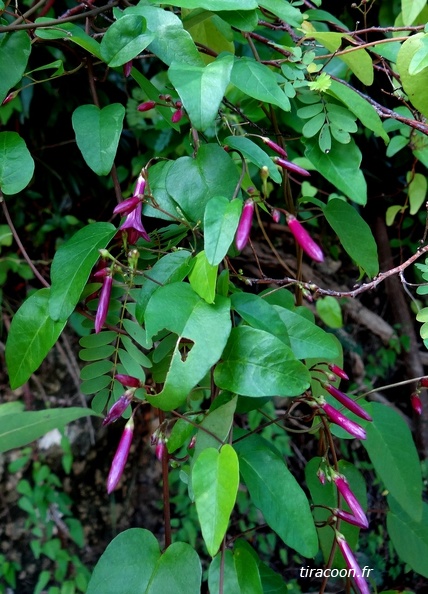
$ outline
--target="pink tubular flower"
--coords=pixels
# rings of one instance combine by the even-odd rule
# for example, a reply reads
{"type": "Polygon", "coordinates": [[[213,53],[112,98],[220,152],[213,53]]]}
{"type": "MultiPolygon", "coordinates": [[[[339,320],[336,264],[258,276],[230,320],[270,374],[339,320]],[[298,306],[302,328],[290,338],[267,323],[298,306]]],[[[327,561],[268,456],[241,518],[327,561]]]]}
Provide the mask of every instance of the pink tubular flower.
{"type": "Polygon", "coordinates": [[[328,367],[330,371],[338,377],[345,380],[349,380],[348,376],[344,370],[338,366],[334,364],[329,364],[328,367]]]}
{"type": "Polygon", "coordinates": [[[320,405],[332,422],[333,422],[340,426],[353,436],[359,439],[366,439],[366,431],[359,425],[345,416],[332,406],[326,402],[324,404],[320,405]]]}
{"type": "Polygon", "coordinates": [[[372,421],[371,417],[359,404],[344,393],[339,390],[334,386],[328,383],[324,383],[323,386],[326,390],[330,394],[343,405],[349,410],[358,416],[368,421],[372,421]]]}
{"type": "Polygon", "coordinates": [[[368,586],[363,576],[363,572],[359,566],[348,543],[342,534],[336,531],[336,540],[341,551],[345,561],[348,569],[352,570],[354,580],[361,594],[370,594],[368,586]]]}
{"type": "Polygon", "coordinates": [[[296,241],[305,253],[317,262],[324,262],[324,256],[322,250],[300,223],[293,215],[287,215],[287,224],[296,241]]]}
{"type": "Polygon", "coordinates": [[[333,510],[334,515],[350,524],[354,525],[360,528],[367,528],[367,523],[361,521],[361,519],[353,515],[352,513],[337,508],[333,510]]]}
{"type": "Polygon", "coordinates": [[[137,110],[141,112],[143,112],[148,111],[152,109],[156,106],[156,102],[152,100],[149,100],[138,105],[137,110]]]}
{"type": "Polygon", "coordinates": [[[286,151],[279,145],[267,137],[260,137],[264,144],[265,144],[279,155],[282,157],[287,158],[288,156],[286,151]]]}
{"type": "Polygon", "coordinates": [[[161,437],[160,437],[157,442],[155,448],[155,454],[158,460],[162,462],[164,456],[166,452],[166,447],[165,440],[161,437]]]}
{"type": "Polygon", "coordinates": [[[127,215],[131,213],[137,207],[141,200],[139,196],[133,196],[118,204],[113,210],[113,214],[120,214],[127,215]]]}
{"type": "Polygon", "coordinates": [[[417,393],[413,393],[410,398],[411,400],[411,405],[413,409],[418,415],[422,415],[422,402],[419,395],[417,393]]]}
{"type": "Polygon", "coordinates": [[[280,157],[275,157],[274,160],[275,163],[284,169],[301,175],[305,177],[311,176],[310,172],[299,166],[287,160],[280,157]]]}
{"type": "Polygon", "coordinates": [[[134,197],[143,197],[145,191],[146,181],[145,176],[144,178],[142,174],[140,174],[135,185],[133,196],[134,197]]]}
{"type": "Polygon", "coordinates": [[[132,416],[126,424],[123,432],[111,466],[107,481],[107,493],[110,494],[117,486],[122,475],[129,453],[133,435],[134,427],[133,417],[132,416]]]}
{"type": "Polygon", "coordinates": [[[129,244],[134,245],[140,237],[143,237],[146,241],[150,242],[150,238],[143,226],[141,220],[142,206],[142,202],[140,201],[136,208],[129,214],[127,216],[125,220],[119,228],[119,231],[126,231],[128,239],[129,244]]]}
{"type": "Polygon", "coordinates": [[[140,388],[141,384],[140,380],[132,376],[127,375],[123,374],[116,374],[113,378],[120,382],[123,386],[135,388],[140,388]]]}
{"type": "Polygon", "coordinates": [[[254,211],[254,201],[251,199],[247,199],[244,204],[243,208],[239,222],[236,234],[235,242],[236,248],[240,251],[245,247],[249,239],[254,211]]]}
{"type": "Polygon", "coordinates": [[[130,403],[133,394],[129,392],[125,392],[112,406],[108,412],[102,423],[102,426],[106,426],[114,422],[119,418],[120,418],[130,403]]]}
{"type": "Polygon", "coordinates": [[[104,277],[99,299],[97,311],[95,319],[95,333],[99,333],[101,329],[105,322],[108,312],[109,305],[112,285],[113,280],[111,274],[104,277]]]}
{"type": "MultiPolygon", "coordinates": [[[[351,511],[351,515],[359,522],[358,525],[364,528],[368,528],[368,521],[366,516],[361,506],[356,497],[350,488],[348,482],[344,476],[338,475],[337,474],[333,477],[333,481],[336,485],[338,490],[348,505],[351,511]]],[[[348,512],[343,512],[346,514],[348,512]]]]}

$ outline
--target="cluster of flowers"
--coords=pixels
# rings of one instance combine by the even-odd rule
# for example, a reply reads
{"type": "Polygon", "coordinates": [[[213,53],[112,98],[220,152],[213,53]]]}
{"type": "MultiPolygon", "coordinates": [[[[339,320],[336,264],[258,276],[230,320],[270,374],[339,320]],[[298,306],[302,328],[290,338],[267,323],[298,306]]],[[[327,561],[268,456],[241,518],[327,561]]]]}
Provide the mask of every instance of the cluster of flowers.
{"type": "MultiPolygon", "coordinates": [[[[174,109],[171,118],[171,122],[175,124],[179,122],[183,118],[184,114],[183,106],[181,101],[175,101],[174,103],[170,95],[161,95],[160,99],[167,102],[167,106],[171,105],[174,109]]],[[[138,105],[137,110],[140,112],[144,112],[149,111],[157,105],[165,105],[152,100],[148,100],[138,105]]]]}

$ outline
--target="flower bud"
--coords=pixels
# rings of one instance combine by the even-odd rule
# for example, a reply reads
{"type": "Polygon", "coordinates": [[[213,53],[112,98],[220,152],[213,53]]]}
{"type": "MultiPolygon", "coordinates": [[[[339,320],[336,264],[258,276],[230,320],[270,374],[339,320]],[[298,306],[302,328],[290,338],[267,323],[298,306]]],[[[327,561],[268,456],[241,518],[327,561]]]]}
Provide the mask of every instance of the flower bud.
{"type": "Polygon", "coordinates": [[[322,250],[300,223],[293,215],[287,215],[287,224],[296,241],[303,251],[312,258],[316,262],[324,262],[324,256],[322,250]]]}
{"type": "Polygon", "coordinates": [[[184,112],[182,108],[179,108],[175,110],[171,117],[171,121],[172,123],[176,123],[180,122],[184,114],[184,112]]]}
{"type": "Polygon", "coordinates": [[[360,528],[367,528],[367,524],[366,522],[362,522],[361,519],[352,514],[352,513],[337,508],[333,510],[333,512],[336,517],[341,519],[345,521],[350,524],[354,525],[360,528]]]}
{"type": "Polygon", "coordinates": [[[324,471],[320,468],[319,468],[317,472],[317,476],[321,484],[324,485],[326,481],[326,476],[324,471]]]}
{"type": "Polygon", "coordinates": [[[138,205],[140,201],[140,197],[138,195],[134,195],[118,204],[113,210],[113,214],[118,214],[127,215],[131,213],[138,205]]]}
{"type": "Polygon", "coordinates": [[[280,219],[280,214],[281,214],[279,210],[275,209],[273,209],[271,215],[272,213],[272,218],[275,223],[279,223],[280,219]]]}
{"type": "Polygon", "coordinates": [[[287,152],[279,145],[270,139],[266,137],[260,137],[264,144],[265,144],[279,155],[285,158],[287,158],[287,152]]]}
{"type": "Polygon", "coordinates": [[[329,364],[328,367],[332,373],[333,373],[338,377],[345,380],[349,380],[349,378],[345,371],[338,366],[334,364],[329,364]]]}
{"type": "Polygon", "coordinates": [[[419,382],[422,387],[427,388],[428,388],[428,377],[423,377],[425,378],[421,378],[419,382]]]}
{"type": "Polygon", "coordinates": [[[100,294],[98,306],[96,315],[95,320],[95,333],[99,333],[103,326],[107,317],[110,300],[111,291],[112,285],[113,280],[111,274],[104,277],[103,283],[100,294]]]}
{"type": "Polygon", "coordinates": [[[369,589],[363,575],[362,571],[357,562],[350,547],[345,538],[342,534],[335,530],[336,541],[341,551],[345,561],[348,568],[349,569],[353,570],[353,576],[356,584],[361,594],[370,594],[369,589]]]}
{"type": "Polygon", "coordinates": [[[239,222],[236,234],[235,242],[236,248],[240,251],[245,247],[249,239],[251,228],[254,211],[254,203],[252,199],[247,199],[244,204],[243,208],[239,222]]]}
{"type": "Polygon", "coordinates": [[[114,422],[119,418],[120,418],[130,403],[132,398],[132,393],[126,391],[112,406],[108,412],[102,423],[102,426],[106,426],[114,422]]]}
{"type": "Polygon", "coordinates": [[[321,407],[325,412],[332,422],[340,426],[353,436],[359,439],[366,439],[366,431],[359,425],[345,416],[332,406],[325,402],[321,407]]]}
{"type": "Polygon", "coordinates": [[[107,481],[107,493],[110,494],[117,486],[121,477],[128,457],[133,436],[134,424],[132,416],[126,424],[123,432],[111,466],[107,481]]]}
{"type": "Polygon", "coordinates": [[[275,163],[284,169],[285,169],[294,173],[296,173],[305,177],[311,176],[310,172],[299,166],[287,160],[283,159],[279,157],[276,157],[273,159],[275,163]]]}
{"type": "Polygon", "coordinates": [[[418,393],[413,393],[410,398],[411,400],[411,405],[413,409],[418,415],[422,415],[422,402],[418,393]]]}
{"type": "Polygon", "coordinates": [[[345,500],[351,510],[351,514],[355,517],[359,524],[355,524],[364,528],[368,528],[368,521],[366,516],[360,504],[352,491],[349,486],[349,484],[345,477],[337,474],[333,475],[333,481],[336,485],[340,493],[345,500]]]}
{"type": "Polygon", "coordinates": [[[120,382],[123,386],[127,387],[138,388],[142,385],[141,384],[140,380],[134,377],[128,375],[122,374],[116,374],[113,378],[120,382]]]}
{"type": "Polygon", "coordinates": [[[133,62],[134,61],[130,60],[123,65],[123,73],[126,78],[128,78],[132,70],[133,62]]]}
{"type": "Polygon", "coordinates": [[[162,462],[164,456],[166,452],[166,445],[165,440],[161,437],[160,437],[157,442],[155,448],[155,454],[158,460],[162,462]]]}
{"type": "Polygon", "coordinates": [[[148,111],[152,109],[156,106],[156,102],[152,100],[149,100],[138,105],[137,110],[140,112],[144,112],[148,111]]]}
{"type": "Polygon", "coordinates": [[[324,382],[323,386],[326,390],[330,394],[343,405],[349,410],[358,416],[368,421],[372,421],[371,417],[358,403],[332,385],[324,382]]]}
{"type": "Polygon", "coordinates": [[[18,91],[12,91],[7,95],[1,104],[2,107],[11,101],[18,95],[18,91]]]}

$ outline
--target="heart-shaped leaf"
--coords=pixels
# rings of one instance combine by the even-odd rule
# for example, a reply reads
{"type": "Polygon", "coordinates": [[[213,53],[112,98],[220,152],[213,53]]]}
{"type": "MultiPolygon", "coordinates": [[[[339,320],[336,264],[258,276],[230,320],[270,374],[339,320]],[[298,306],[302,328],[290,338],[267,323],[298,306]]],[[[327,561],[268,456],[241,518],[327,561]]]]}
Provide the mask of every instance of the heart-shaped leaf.
{"type": "Polygon", "coordinates": [[[24,140],[15,132],[0,132],[0,188],[3,193],[8,195],[17,193],[21,191],[27,186],[31,179],[34,171],[34,162],[24,140]]]}
{"type": "Polygon", "coordinates": [[[107,106],[101,109],[94,105],[84,105],[80,106],[73,112],[72,123],[76,136],[76,141],[84,159],[88,166],[98,175],[106,175],[110,173],[115,157],[122,129],[125,112],[125,108],[121,104],[115,103],[107,106]]]}
{"type": "Polygon", "coordinates": [[[140,15],[125,14],[118,20],[109,27],[102,40],[101,45],[101,57],[107,62],[110,67],[115,67],[120,66],[128,62],[134,58],[148,46],[154,38],[154,33],[147,31],[146,24],[146,20],[140,15]]]}

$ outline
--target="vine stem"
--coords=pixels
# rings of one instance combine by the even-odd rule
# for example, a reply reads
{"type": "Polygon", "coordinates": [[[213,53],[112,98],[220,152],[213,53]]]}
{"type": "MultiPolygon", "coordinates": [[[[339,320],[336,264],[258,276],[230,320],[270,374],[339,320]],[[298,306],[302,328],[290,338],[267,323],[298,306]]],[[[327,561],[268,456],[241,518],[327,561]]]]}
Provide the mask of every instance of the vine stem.
{"type": "MultiPolygon", "coordinates": [[[[163,511],[164,517],[165,541],[165,551],[171,544],[172,539],[171,536],[171,514],[170,505],[169,482],[168,454],[165,448],[163,450],[161,463],[162,467],[163,511]]],[[[161,426],[165,419],[165,414],[163,410],[158,410],[159,414],[159,423],[161,426]]]]}
{"type": "Polygon", "coordinates": [[[35,276],[40,282],[44,287],[49,288],[50,285],[39,272],[33,263],[20,239],[11,219],[7,206],[2,193],[0,192],[0,200],[5,218],[15,240],[21,252],[23,257],[26,261],[30,267],[35,276]]]}
{"type": "Polygon", "coordinates": [[[338,291],[330,289],[323,289],[311,282],[303,282],[294,278],[286,277],[281,279],[265,278],[261,279],[255,278],[245,277],[246,281],[251,284],[276,284],[279,286],[290,284],[297,284],[306,289],[318,295],[332,296],[340,298],[345,297],[354,298],[360,294],[373,289],[388,278],[394,275],[400,274],[407,268],[416,261],[419,257],[428,252],[428,244],[415,253],[410,258],[400,265],[384,272],[379,273],[372,281],[365,283],[350,291],[338,291]]]}

